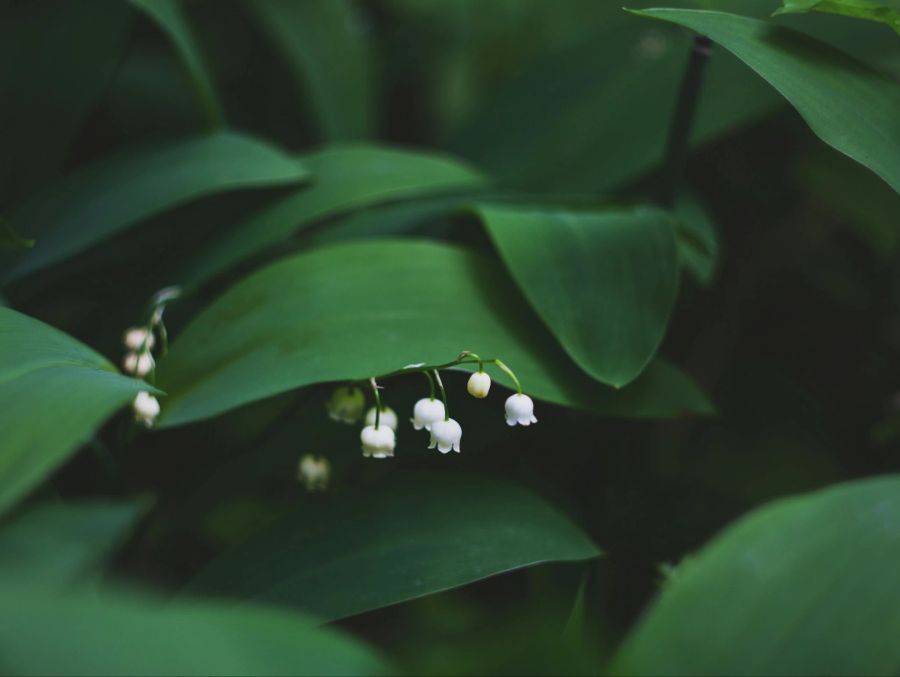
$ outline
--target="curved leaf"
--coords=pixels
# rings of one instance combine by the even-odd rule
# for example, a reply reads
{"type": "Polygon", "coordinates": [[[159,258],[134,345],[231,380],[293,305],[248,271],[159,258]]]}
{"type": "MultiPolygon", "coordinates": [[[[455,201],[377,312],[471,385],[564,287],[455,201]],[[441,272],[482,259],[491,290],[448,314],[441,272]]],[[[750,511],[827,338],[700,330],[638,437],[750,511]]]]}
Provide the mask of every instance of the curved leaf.
{"type": "Polygon", "coordinates": [[[813,11],[831,13],[848,17],[883,22],[900,34],[900,3],[896,0],[782,0],[783,6],[775,11],[774,15],[796,13],[805,13],[813,11]]]}
{"type": "Polygon", "coordinates": [[[226,606],[192,602],[168,604],[122,592],[103,591],[103,595],[80,593],[52,596],[37,588],[0,586],[4,603],[0,609],[0,671],[6,674],[177,675],[363,675],[386,674],[390,668],[370,649],[337,631],[318,627],[307,617],[264,608],[233,609],[226,606]]]}
{"type": "Polygon", "coordinates": [[[33,250],[17,259],[17,264],[4,276],[7,282],[72,256],[114,233],[161,212],[205,195],[231,190],[296,183],[308,175],[300,163],[272,146],[251,137],[229,132],[222,132],[128,151],[100,161],[74,174],[31,199],[11,216],[12,225],[26,237],[34,237],[40,242],[33,250]]]}
{"type": "Polygon", "coordinates": [[[300,189],[238,224],[203,250],[185,271],[181,284],[197,284],[264,248],[287,238],[297,229],[316,220],[365,206],[402,198],[473,188],[484,185],[485,179],[473,169],[448,156],[369,145],[331,146],[301,159],[316,177],[311,186],[300,189]]]}
{"type": "Polygon", "coordinates": [[[105,359],[71,337],[40,322],[7,308],[0,308],[0,427],[4,436],[0,451],[0,513],[32,489],[90,437],[96,427],[141,390],[153,390],[146,383],[121,376],[105,359]]]}
{"type": "Polygon", "coordinates": [[[763,21],[720,12],[670,9],[653,9],[634,12],[640,15],[672,22],[704,34],[736,55],[783,95],[797,110],[817,135],[825,142],[873,171],[900,193],[900,85],[879,74],[841,51],[801,33],[763,21]]]}
{"type": "Polygon", "coordinates": [[[290,0],[268,0],[264,2],[248,2],[247,7],[255,17],[273,45],[279,50],[297,82],[305,91],[319,122],[324,138],[331,141],[360,139],[370,136],[375,125],[375,106],[371,65],[373,60],[357,8],[344,0],[305,0],[301,3],[290,0]]]}
{"type": "Polygon", "coordinates": [[[202,53],[180,4],[177,0],[130,0],[131,4],[143,11],[167,34],[180,57],[196,90],[206,115],[213,127],[221,127],[224,123],[224,115],[215,88],[213,78],[206,65],[202,53]]]}
{"type": "Polygon", "coordinates": [[[768,674],[895,674],[900,663],[900,589],[897,572],[900,544],[900,475],[855,482],[764,506],[736,523],[676,569],[657,601],[625,643],[616,660],[614,672],[625,674],[763,675],[768,674]]]}
{"type": "Polygon", "coordinates": [[[0,529],[0,569],[5,577],[11,573],[19,574],[33,582],[37,581],[45,590],[52,586],[64,586],[92,573],[121,545],[143,513],[145,506],[140,502],[85,501],[77,503],[47,503],[34,507],[0,529]]]}
{"type": "Polygon", "coordinates": [[[524,489],[478,477],[439,473],[395,477],[387,484],[347,495],[335,494],[315,506],[315,519],[308,519],[309,506],[283,518],[268,530],[214,561],[191,584],[192,591],[295,606],[329,621],[455,587],[510,570],[549,561],[571,561],[591,558],[601,554],[587,536],[552,506],[524,489]]]}
{"type": "Polygon", "coordinates": [[[636,378],[651,359],[663,337],[676,295],[678,260],[672,220],[665,212],[648,208],[577,212],[537,207],[531,208],[485,205],[476,209],[514,279],[539,315],[579,366],[599,381],[620,388],[636,378]]]}
{"type": "MultiPolygon", "coordinates": [[[[201,313],[174,342],[170,353],[159,363],[158,383],[168,393],[160,423],[170,426],[210,417],[247,403],[305,385],[326,381],[357,380],[387,373],[414,362],[437,364],[454,358],[462,350],[473,350],[485,357],[498,357],[512,366],[531,395],[562,404],[630,416],[709,410],[704,398],[681,376],[662,366],[620,393],[587,378],[555,345],[553,338],[533,319],[507,278],[488,260],[456,247],[426,241],[381,240],[333,245],[284,259],[244,278],[201,313]]],[[[509,378],[497,371],[496,380],[510,386],[509,378]]]]}

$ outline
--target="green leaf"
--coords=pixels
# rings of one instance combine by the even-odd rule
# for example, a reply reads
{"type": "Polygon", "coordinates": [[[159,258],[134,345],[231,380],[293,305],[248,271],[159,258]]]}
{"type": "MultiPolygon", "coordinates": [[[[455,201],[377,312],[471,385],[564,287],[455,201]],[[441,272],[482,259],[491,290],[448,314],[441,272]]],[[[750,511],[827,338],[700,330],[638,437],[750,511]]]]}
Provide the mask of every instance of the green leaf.
{"type": "Polygon", "coordinates": [[[573,211],[541,207],[482,205],[476,208],[509,271],[541,318],[580,367],[599,381],[618,388],[629,383],[646,367],[662,340],[676,295],[678,262],[673,224],[667,213],[649,208],[573,211]]]}
{"type": "Polygon", "coordinates": [[[271,146],[254,138],[230,132],[222,132],[123,152],[84,169],[31,199],[12,215],[11,221],[18,231],[37,238],[40,244],[25,256],[5,276],[6,281],[15,279],[72,256],[109,236],[142,220],[202,196],[224,191],[295,183],[307,177],[307,171],[299,162],[271,146]]]}
{"type": "Polygon", "coordinates": [[[900,34],[900,2],[893,0],[783,0],[783,7],[777,9],[773,14],[807,13],[813,11],[831,13],[849,17],[883,22],[900,34]]]}
{"type": "Polygon", "coordinates": [[[44,183],[58,177],[71,152],[74,141],[113,80],[131,34],[133,14],[126,4],[76,0],[60,3],[50,0],[33,0],[27,3],[7,2],[0,4],[0,154],[0,204],[8,205],[19,202],[44,183]]]}
{"type": "Polygon", "coordinates": [[[119,591],[104,590],[102,595],[81,593],[50,596],[43,590],[2,584],[0,591],[4,603],[0,609],[0,669],[4,674],[181,675],[371,675],[388,673],[391,669],[369,648],[338,631],[319,627],[310,618],[265,608],[245,607],[237,611],[229,606],[195,602],[168,603],[119,591]]]}
{"type": "Polygon", "coordinates": [[[0,308],[0,428],[3,432],[3,443],[0,447],[0,513],[8,508],[32,489],[90,438],[94,430],[108,417],[142,390],[155,390],[143,382],[121,376],[104,358],[66,334],[7,308],[0,308]]]}
{"type": "Polygon", "coordinates": [[[331,494],[313,508],[309,506],[288,515],[261,534],[210,563],[189,586],[192,591],[295,606],[329,621],[463,585],[493,575],[542,562],[584,560],[601,554],[589,538],[551,505],[522,488],[479,477],[443,473],[394,476],[389,483],[365,490],[353,489],[351,495],[331,494]]]}
{"type": "Polygon", "coordinates": [[[140,502],[85,501],[77,503],[44,503],[31,509],[0,529],[0,569],[5,577],[13,573],[33,581],[39,581],[42,587],[66,585],[94,572],[126,539],[143,513],[145,506],[140,502]]]}
{"type": "Polygon", "coordinates": [[[295,79],[310,101],[324,138],[330,141],[356,140],[371,136],[375,127],[375,104],[372,69],[373,57],[356,7],[344,0],[305,0],[301,3],[290,0],[268,0],[264,2],[246,2],[247,8],[256,19],[272,44],[280,52],[295,79]]]}
{"type": "MultiPolygon", "coordinates": [[[[161,424],[171,426],[210,417],[251,402],[312,383],[361,379],[388,373],[414,362],[437,364],[452,360],[463,349],[504,360],[517,373],[530,395],[553,402],[629,417],[709,410],[705,399],[684,377],[665,366],[648,369],[646,377],[619,393],[588,378],[557,347],[553,338],[533,319],[508,279],[488,260],[457,247],[425,241],[381,240],[328,246],[278,261],[238,282],[195,318],[176,340],[158,368],[158,383],[169,395],[163,405],[161,424]]],[[[499,371],[493,375],[508,387],[510,380],[499,371]]]]}
{"type": "Polygon", "coordinates": [[[625,643],[613,665],[618,674],[770,675],[799,674],[895,674],[900,661],[900,588],[894,584],[900,548],[900,476],[895,475],[851,483],[766,505],[740,520],[677,568],[657,600],[625,643]]]}
{"type": "Polygon", "coordinates": [[[213,78],[204,60],[203,55],[180,4],[177,0],[130,0],[131,4],[147,14],[168,36],[181,59],[195,88],[201,104],[210,123],[215,129],[224,125],[224,116],[220,102],[216,92],[213,78]]]}
{"type": "Polygon", "coordinates": [[[302,162],[316,176],[313,184],[296,191],[235,226],[204,249],[185,271],[179,282],[187,285],[199,283],[260,250],[286,239],[298,229],[315,221],[363,207],[403,198],[469,189],[484,185],[485,179],[473,169],[450,157],[370,145],[350,145],[329,147],[303,158],[302,162]]]}
{"type": "Polygon", "coordinates": [[[784,96],[797,110],[813,130],[823,141],[872,170],[900,193],[900,86],[839,50],[801,33],[763,21],[719,12],[670,9],[634,11],[639,15],[676,23],[708,36],[741,59],[784,96]]]}

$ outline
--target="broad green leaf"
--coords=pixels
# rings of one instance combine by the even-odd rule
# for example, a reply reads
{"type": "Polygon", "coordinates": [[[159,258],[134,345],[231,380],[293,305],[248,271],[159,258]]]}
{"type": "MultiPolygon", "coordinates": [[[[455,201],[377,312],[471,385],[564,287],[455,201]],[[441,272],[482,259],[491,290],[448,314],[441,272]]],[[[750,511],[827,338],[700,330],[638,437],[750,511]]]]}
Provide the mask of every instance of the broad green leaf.
{"type": "Polygon", "coordinates": [[[900,3],[896,0],[783,0],[783,6],[775,11],[774,15],[796,13],[805,13],[813,11],[831,13],[849,17],[882,22],[893,28],[896,32],[900,33],[900,3]]]}
{"type": "Polygon", "coordinates": [[[897,562],[900,557],[900,476],[896,475],[855,482],[769,504],[743,518],[678,567],[657,600],[626,641],[613,665],[618,674],[764,675],[809,674],[895,674],[900,663],[900,588],[897,584],[897,562]]]}
{"type": "Polygon", "coordinates": [[[207,67],[201,50],[192,31],[179,0],[130,0],[131,4],[143,11],[166,33],[180,57],[194,86],[208,120],[213,127],[221,127],[224,123],[224,115],[215,88],[213,78],[207,67]]]}
{"type": "Polygon", "coordinates": [[[268,0],[264,2],[247,2],[246,7],[256,19],[272,44],[281,54],[298,84],[310,102],[325,140],[334,141],[356,140],[371,136],[376,124],[372,66],[373,58],[358,8],[344,0],[305,0],[301,3],[290,0],[268,0]]]}
{"type": "Polygon", "coordinates": [[[450,157],[369,145],[349,145],[329,147],[303,158],[302,162],[315,176],[313,183],[296,191],[233,227],[206,247],[190,265],[180,280],[181,284],[195,284],[221,272],[250,255],[288,238],[296,230],[317,220],[369,205],[415,196],[470,189],[484,185],[485,179],[473,169],[450,157]]]}
{"type": "Polygon", "coordinates": [[[86,674],[99,675],[371,675],[388,673],[391,669],[370,649],[339,631],[318,627],[311,618],[262,607],[245,607],[239,610],[226,606],[194,601],[168,603],[130,593],[104,590],[102,594],[70,593],[53,597],[38,588],[14,586],[0,584],[0,594],[5,602],[0,609],[0,671],[5,674],[56,675],[86,674]]]}
{"type": "Polygon", "coordinates": [[[870,169],[900,193],[900,86],[837,49],[801,33],[763,21],[719,12],[670,9],[653,9],[635,12],[640,15],[672,22],[706,35],[742,60],[784,96],[797,110],[817,135],[825,142],[870,169]]]}
{"type": "Polygon", "coordinates": [[[311,519],[309,506],[287,516],[262,533],[212,562],[192,583],[190,591],[296,606],[323,619],[336,619],[463,585],[495,574],[543,562],[590,559],[601,553],[586,535],[554,507],[522,488],[483,478],[443,473],[394,476],[389,483],[365,490],[355,489],[350,494],[332,493],[314,508],[315,518],[311,519]]]}
{"type": "MultiPolygon", "coordinates": [[[[673,414],[688,411],[708,411],[708,404],[696,388],[668,366],[654,366],[630,388],[618,393],[582,374],[529,312],[507,278],[490,261],[460,248],[426,241],[384,240],[333,245],[283,259],[240,281],[195,318],[175,340],[170,352],[158,365],[158,383],[168,393],[160,423],[169,426],[211,417],[239,406],[301,386],[327,381],[358,380],[390,372],[412,363],[439,364],[453,359],[461,350],[472,350],[487,358],[499,357],[514,369],[531,395],[552,402],[626,416],[673,414]]],[[[508,378],[499,372],[493,375],[503,384],[510,385],[508,378]]]]}
{"type": "Polygon", "coordinates": [[[3,443],[0,447],[0,512],[4,511],[44,480],[46,476],[91,437],[94,429],[141,390],[153,390],[146,383],[121,376],[104,358],[66,334],[8,308],[0,308],[0,428],[3,432],[3,443]]]}
{"type": "Polygon", "coordinates": [[[308,175],[302,164],[273,147],[254,138],[230,132],[222,132],[123,152],[84,169],[37,195],[12,214],[11,223],[23,236],[34,237],[41,243],[25,256],[4,276],[7,282],[72,256],[114,233],[161,212],[202,196],[224,191],[296,183],[308,175]]]}
{"type": "Polygon", "coordinates": [[[634,380],[649,363],[663,337],[676,295],[678,261],[672,220],[665,212],[647,208],[576,211],[539,207],[481,205],[476,210],[516,282],[546,325],[581,368],[603,383],[619,388],[634,380]]]}
{"type": "Polygon", "coordinates": [[[5,576],[18,573],[32,581],[39,581],[42,587],[66,585],[94,572],[126,539],[144,511],[144,505],[139,502],[86,501],[75,503],[44,503],[30,509],[0,528],[0,568],[5,576]]]}
{"type": "Polygon", "coordinates": [[[0,2],[0,157],[0,204],[9,205],[19,202],[44,183],[57,178],[68,158],[78,134],[113,80],[131,34],[133,14],[126,4],[76,0],[60,3],[53,0],[32,0],[28,2],[0,2]]]}

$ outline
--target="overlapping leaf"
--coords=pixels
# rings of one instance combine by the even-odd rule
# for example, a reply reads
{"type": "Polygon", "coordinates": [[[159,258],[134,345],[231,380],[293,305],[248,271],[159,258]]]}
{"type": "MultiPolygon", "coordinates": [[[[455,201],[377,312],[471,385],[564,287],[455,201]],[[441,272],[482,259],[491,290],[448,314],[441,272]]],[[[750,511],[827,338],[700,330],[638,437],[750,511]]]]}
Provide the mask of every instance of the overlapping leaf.
{"type": "MultiPolygon", "coordinates": [[[[485,258],[453,246],[412,239],[332,245],[276,262],[237,283],[199,315],[175,341],[170,354],[159,364],[159,384],[169,394],[160,423],[173,425],[210,417],[247,403],[305,385],[326,381],[356,380],[387,373],[416,362],[437,364],[453,359],[462,349],[505,360],[516,372],[531,396],[549,401],[623,416],[672,415],[687,411],[708,411],[708,403],[692,384],[671,367],[656,364],[631,386],[619,393],[583,375],[533,317],[508,279],[485,258]]],[[[509,379],[499,372],[494,376],[508,386],[509,379]]]]}

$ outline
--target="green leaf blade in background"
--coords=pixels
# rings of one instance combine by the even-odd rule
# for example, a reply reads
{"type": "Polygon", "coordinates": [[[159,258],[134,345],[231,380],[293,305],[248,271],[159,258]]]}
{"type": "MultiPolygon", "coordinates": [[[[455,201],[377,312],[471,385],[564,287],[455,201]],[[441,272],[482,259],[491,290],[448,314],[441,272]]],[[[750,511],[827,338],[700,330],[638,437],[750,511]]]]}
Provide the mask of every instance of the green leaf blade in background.
{"type": "Polygon", "coordinates": [[[179,0],[130,0],[131,4],[139,9],[152,19],[169,38],[182,61],[194,87],[208,121],[213,128],[221,128],[225,122],[225,116],[215,86],[213,77],[206,64],[204,57],[179,0]]]}
{"type": "Polygon", "coordinates": [[[582,212],[492,205],[481,205],[476,210],[516,282],[546,325],[580,367],[599,381],[618,388],[632,382],[648,364],[662,340],[677,293],[677,255],[673,224],[667,213],[649,208],[599,210],[582,212]]]}
{"type": "Polygon", "coordinates": [[[783,0],[783,6],[775,11],[773,15],[814,12],[812,11],[831,13],[853,18],[863,19],[885,23],[895,31],[900,34],[900,3],[895,0],[783,0]]]}
{"type": "MultiPolygon", "coordinates": [[[[708,402],[680,376],[655,370],[647,378],[648,392],[641,380],[619,393],[582,374],[529,312],[508,279],[487,259],[454,246],[419,240],[382,240],[332,245],[278,261],[239,282],[205,309],[175,340],[169,353],[159,364],[158,383],[168,394],[159,423],[170,426],[208,418],[239,406],[292,389],[319,382],[364,379],[399,369],[410,363],[438,364],[454,359],[461,350],[474,350],[486,358],[497,357],[510,364],[531,396],[570,406],[621,413],[621,402],[630,402],[632,417],[668,408],[670,415],[687,411],[708,411],[708,402]],[[656,398],[657,377],[668,383],[661,398],[656,398]]],[[[508,387],[511,381],[499,371],[493,376],[508,387]]]]}
{"type": "Polygon", "coordinates": [[[148,507],[141,501],[92,500],[67,503],[44,503],[31,508],[0,529],[0,570],[5,578],[13,574],[34,582],[38,580],[45,591],[51,587],[69,585],[97,572],[100,566],[122,545],[148,507]]]}
{"type": "Polygon", "coordinates": [[[444,473],[394,476],[387,484],[347,495],[335,494],[317,506],[315,519],[307,519],[307,508],[286,516],[267,530],[214,561],[191,583],[190,592],[295,606],[325,620],[333,620],[438,592],[511,570],[551,561],[577,561],[597,557],[601,552],[580,529],[547,502],[522,488],[477,476],[467,476],[444,473]]]}
{"type": "Polygon", "coordinates": [[[323,140],[332,141],[360,140],[372,136],[377,126],[373,69],[374,57],[356,6],[344,0],[308,0],[301,2],[286,0],[269,0],[265,2],[247,2],[246,7],[273,45],[281,54],[297,84],[303,91],[315,113],[323,140]]]}
{"type": "Polygon", "coordinates": [[[896,674],[900,661],[900,577],[896,564],[900,555],[900,477],[893,475],[854,482],[769,504],[742,518],[679,567],[618,654],[613,666],[616,674],[896,674]]]}
{"type": "Polygon", "coordinates": [[[258,251],[286,239],[297,230],[320,219],[384,202],[455,191],[474,190],[485,186],[487,180],[474,169],[450,156],[374,145],[353,144],[327,147],[300,159],[315,177],[311,185],[307,186],[265,208],[212,242],[190,263],[178,281],[185,285],[199,284],[258,251]]]}
{"type": "Polygon", "coordinates": [[[104,358],[69,336],[38,321],[6,308],[0,308],[0,430],[4,431],[4,439],[0,454],[0,513],[10,507],[46,478],[48,474],[80,447],[103,421],[142,390],[154,391],[147,383],[122,376],[104,358]]]}
{"type": "Polygon", "coordinates": [[[801,33],[763,21],[721,12],[671,9],[652,9],[633,12],[639,15],[675,23],[705,35],[738,57],[783,95],[797,110],[817,136],[831,146],[867,167],[900,193],[900,85],[883,76],[839,50],[801,33]]]}
{"type": "Polygon", "coordinates": [[[81,592],[53,595],[31,586],[11,586],[5,583],[0,588],[4,603],[0,611],[0,671],[7,674],[182,675],[373,675],[391,672],[389,665],[369,647],[337,631],[317,626],[312,618],[260,607],[239,609],[187,600],[174,604],[121,591],[104,590],[101,594],[81,592]]]}
{"type": "Polygon", "coordinates": [[[241,134],[224,132],[192,137],[121,154],[102,160],[72,175],[28,201],[11,215],[10,222],[24,237],[35,237],[40,243],[5,274],[4,279],[8,282],[73,256],[109,236],[142,220],[195,199],[222,191],[288,185],[306,179],[309,173],[300,163],[269,144],[241,134]]]}

